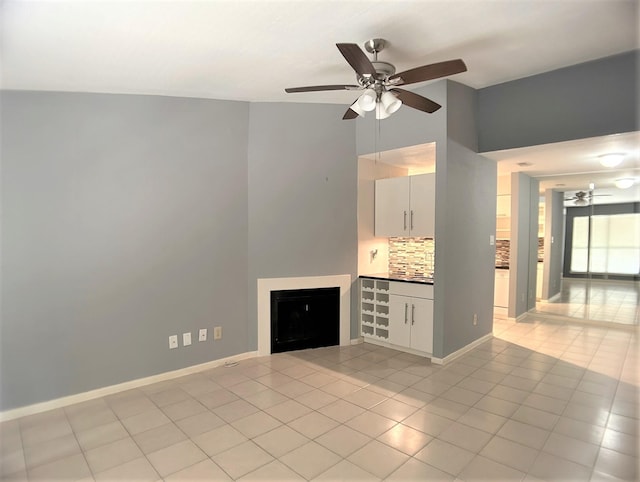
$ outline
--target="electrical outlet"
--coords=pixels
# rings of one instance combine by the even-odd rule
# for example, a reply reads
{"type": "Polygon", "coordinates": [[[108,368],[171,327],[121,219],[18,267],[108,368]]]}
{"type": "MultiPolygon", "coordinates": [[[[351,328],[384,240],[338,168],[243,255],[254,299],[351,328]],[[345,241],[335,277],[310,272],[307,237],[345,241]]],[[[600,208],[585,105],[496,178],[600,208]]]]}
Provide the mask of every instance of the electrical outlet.
{"type": "Polygon", "coordinates": [[[178,339],[177,335],[173,335],[169,337],[169,348],[172,349],[178,348],[178,339]]]}
{"type": "Polygon", "coordinates": [[[200,342],[208,340],[207,339],[207,329],[200,329],[199,332],[199,340],[200,342]]]}
{"type": "Polygon", "coordinates": [[[214,327],[214,340],[217,340],[222,339],[222,327],[214,327]]]}
{"type": "Polygon", "coordinates": [[[478,322],[478,317],[477,313],[474,313],[473,318],[473,325],[476,326],[478,322]]]}
{"type": "Polygon", "coordinates": [[[189,332],[187,333],[183,333],[183,346],[186,346],[191,345],[192,341],[191,340],[191,333],[189,332]]]}

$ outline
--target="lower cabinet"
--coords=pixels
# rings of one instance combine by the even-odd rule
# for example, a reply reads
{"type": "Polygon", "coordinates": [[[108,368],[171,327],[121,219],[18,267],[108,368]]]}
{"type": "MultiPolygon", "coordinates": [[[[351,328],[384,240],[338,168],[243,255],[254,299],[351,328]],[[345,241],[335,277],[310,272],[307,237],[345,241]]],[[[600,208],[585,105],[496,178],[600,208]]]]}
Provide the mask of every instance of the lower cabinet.
{"type": "Polygon", "coordinates": [[[433,285],[417,283],[376,280],[362,278],[361,283],[361,333],[365,340],[371,342],[424,355],[431,355],[433,351],[433,285]]]}
{"type": "Polygon", "coordinates": [[[389,340],[392,344],[417,350],[428,353],[432,353],[433,345],[433,300],[429,299],[417,298],[395,295],[390,295],[390,302],[389,331],[389,340]]]}

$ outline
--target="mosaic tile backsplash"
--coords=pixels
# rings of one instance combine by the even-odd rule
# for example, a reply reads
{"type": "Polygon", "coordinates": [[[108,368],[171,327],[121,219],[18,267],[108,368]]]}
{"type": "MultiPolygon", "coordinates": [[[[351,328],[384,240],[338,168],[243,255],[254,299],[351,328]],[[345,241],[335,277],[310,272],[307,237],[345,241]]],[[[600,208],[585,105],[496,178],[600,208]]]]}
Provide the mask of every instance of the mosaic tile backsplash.
{"type": "MultiPolygon", "coordinates": [[[[496,255],[495,266],[509,266],[510,244],[510,240],[496,240],[496,255]]],[[[544,238],[540,237],[538,240],[538,261],[542,262],[544,258],[544,238]]]]}
{"type": "Polygon", "coordinates": [[[389,240],[389,274],[393,276],[403,276],[415,278],[432,277],[434,270],[435,245],[433,238],[401,237],[391,237],[389,240]]]}
{"type": "MultiPolygon", "coordinates": [[[[421,238],[391,237],[389,240],[389,275],[414,278],[432,277],[435,269],[435,246],[433,238],[421,238]]],[[[496,251],[495,266],[509,267],[510,244],[510,240],[496,240],[496,251]]],[[[538,238],[538,261],[543,261],[544,245],[544,238],[538,238]]]]}
{"type": "Polygon", "coordinates": [[[496,239],[496,254],[495,265],[503,267],[509,266],[510,246],[510,241],[506,240],[496,239]]]}

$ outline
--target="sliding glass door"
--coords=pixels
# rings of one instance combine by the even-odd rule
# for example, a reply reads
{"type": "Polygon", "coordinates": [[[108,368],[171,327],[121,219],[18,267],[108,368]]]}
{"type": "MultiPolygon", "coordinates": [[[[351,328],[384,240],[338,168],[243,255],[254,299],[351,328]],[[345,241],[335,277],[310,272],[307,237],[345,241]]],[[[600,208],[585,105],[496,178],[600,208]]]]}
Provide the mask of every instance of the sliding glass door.
{"type": "Polygon", "coordinates": [[[619,213],[621,214],[579,215],[573,217],[573,232],[571,241],[570,268],[571,274],[590,274],[604,275],[638,276],[640,272],[640,213],[619,213]]]}

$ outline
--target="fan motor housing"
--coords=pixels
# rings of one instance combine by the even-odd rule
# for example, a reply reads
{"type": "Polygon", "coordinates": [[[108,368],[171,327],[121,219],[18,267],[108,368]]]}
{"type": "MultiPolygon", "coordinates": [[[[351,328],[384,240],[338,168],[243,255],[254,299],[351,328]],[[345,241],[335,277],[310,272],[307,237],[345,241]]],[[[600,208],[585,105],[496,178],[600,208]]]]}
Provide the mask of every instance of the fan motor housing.
{"type": "Polygon", "coordinates": [[[372,63],[378,75],[385,77],[385,78],[395,74],[396,71],[395,66],[387,62],[374,60],[370,63],[372,63]]]}

